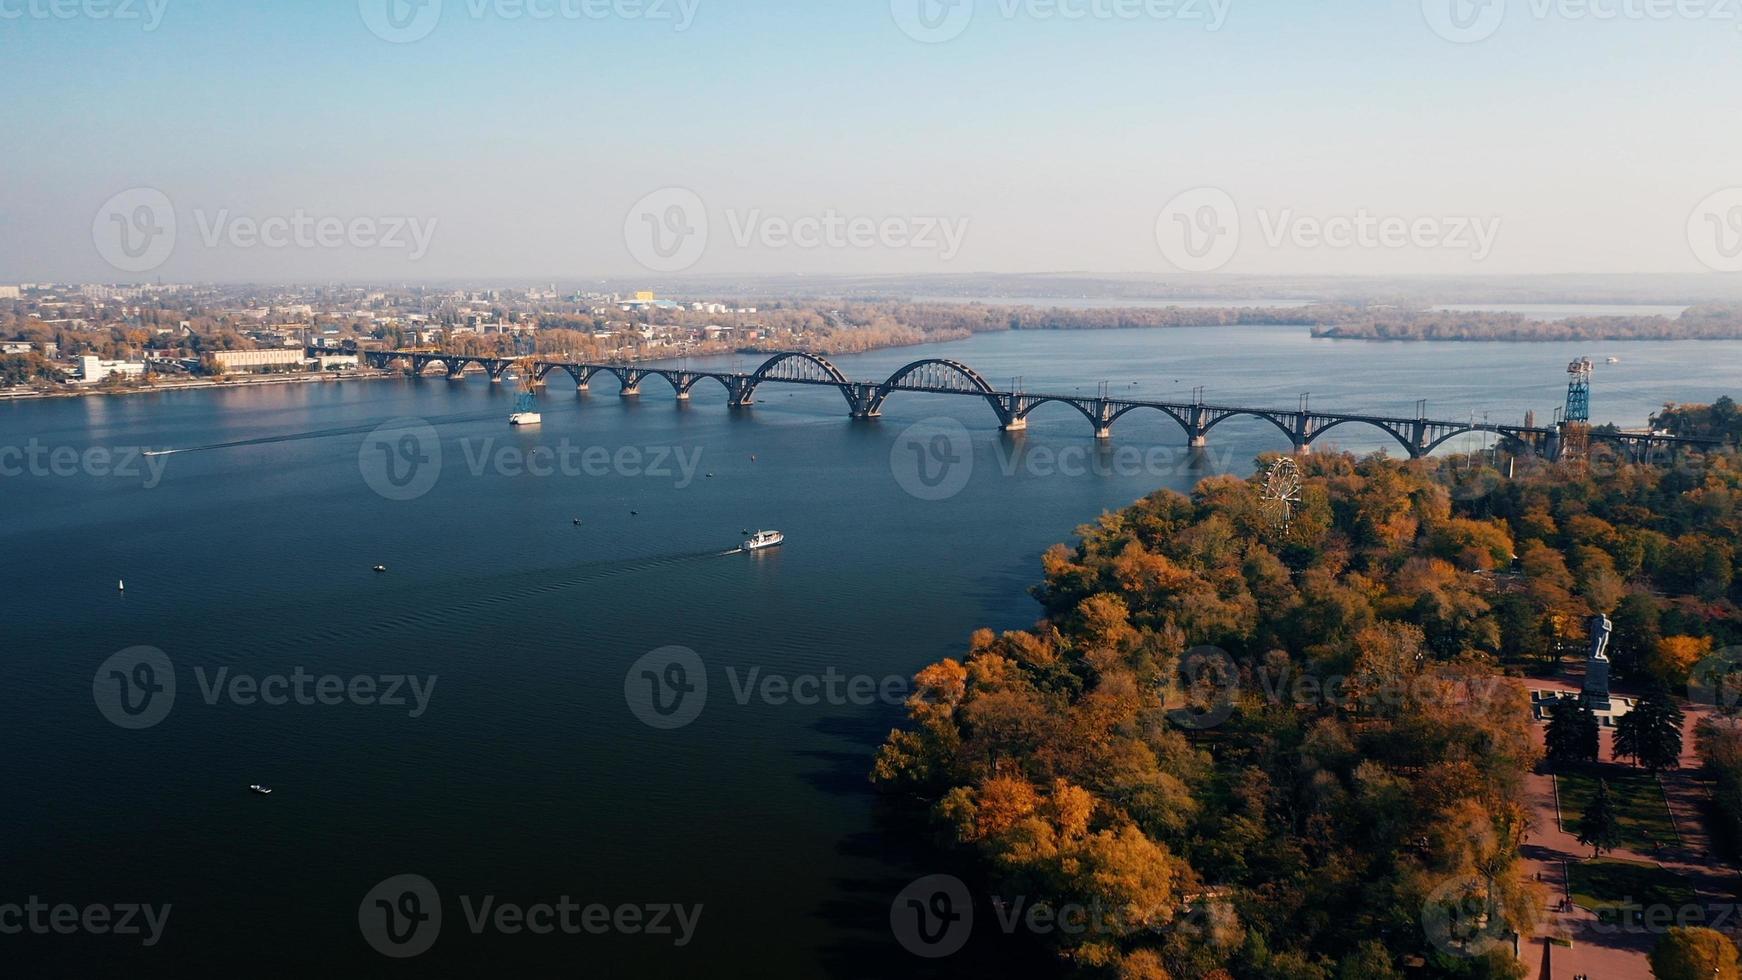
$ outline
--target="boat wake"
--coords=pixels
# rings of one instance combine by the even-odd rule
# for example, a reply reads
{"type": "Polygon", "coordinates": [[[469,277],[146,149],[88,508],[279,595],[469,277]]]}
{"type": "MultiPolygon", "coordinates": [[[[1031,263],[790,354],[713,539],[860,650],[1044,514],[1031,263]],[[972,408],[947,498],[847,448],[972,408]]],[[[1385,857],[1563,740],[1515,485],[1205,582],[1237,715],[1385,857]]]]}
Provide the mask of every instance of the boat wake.
{"type": "MultiPolygon", "coordinates": [[[[280,434],[191,447],[147,451],[142,454],[149,457],[220,450],[328,438],[372,432],[383,424],[385,420],[363,424],[302,432],[280,434]]],[[[468,413],[445,416],[427,417],[422,420],[433,426],[445,424],[491,420],[498,417],[496,413],[468,413]]]]}

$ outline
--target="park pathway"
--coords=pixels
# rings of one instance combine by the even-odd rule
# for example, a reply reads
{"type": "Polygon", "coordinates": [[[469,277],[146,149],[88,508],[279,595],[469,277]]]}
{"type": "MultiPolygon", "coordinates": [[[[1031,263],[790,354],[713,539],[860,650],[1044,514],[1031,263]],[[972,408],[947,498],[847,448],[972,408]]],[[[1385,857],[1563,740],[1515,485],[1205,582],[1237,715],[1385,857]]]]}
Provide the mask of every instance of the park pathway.
{"type": "MultiPolygon", "coordinates": [[[[1529,871],[1540,879],[1547,894],[1537,935],[1521,949],[1529,980],[1569,980],[1582,975],[1597,980],[1650,977],[1646,958],[1660,936],[1658,932],[1638,927],[1627,929],[1600,922],[1594,912],[1561,903],[1567,896],[1567,864],[1590,858],[1590,849],[1576,842],[1576,834],[1562,829],[1557,814],[1554,778],[1543,765],[1527,777],[1526,791],[1535,826],[1520,852],[1529,871]],[[1572,939],[1572,946],[1550,945],[1549,935],[1572,939]]],[[[1735,938],[1742,937],[1737,908],[1739,873],[1719,858],[1704,821],[1705,787],[1697,777],[1699,767],[1692,731],[1702,712],[1684,704],[1687,713],[1681,769],[1663,776],[1664,792],[1681,841],[1652,854],[1621,848],[1603,857],[1654,864],[1687,878],[1706,910],[1727,910],[1726,930],[1735,938]]],[[[1578,691],[1577,685],[1559,681],[1530,680],[1532,690],[1578,691]]],[[[1613,763],[1613,730],[1602,730],[1600,760],[1613,763]]],[[[1563,814],[1567,827],[1574,826],[1579,814],[1563,814]]],[[[1537,724],[1539,739],[1547,726],[1537,724]]]]}

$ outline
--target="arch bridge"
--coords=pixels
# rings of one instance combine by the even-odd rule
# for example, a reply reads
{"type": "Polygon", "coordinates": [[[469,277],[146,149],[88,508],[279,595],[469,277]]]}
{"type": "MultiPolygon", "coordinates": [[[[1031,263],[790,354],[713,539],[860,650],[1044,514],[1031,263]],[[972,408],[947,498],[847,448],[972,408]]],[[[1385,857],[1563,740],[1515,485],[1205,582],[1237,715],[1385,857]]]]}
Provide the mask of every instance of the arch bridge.
{"type": "MultiPolygon", "coordinates": [[[[1225,421],[1244,417],[1266,421],[1287,437],[1296,452],[1306,452],[1325,434],[1348,424],[1377,428],[1392,438],[1412,459],[1427,456],[1460,434],[1487,433],[1541,456],[1558,459],[1564,444],[1561,427],[1429,418],[1425,402],[1418,402],[1414,417],[1312,410],[1304,395],[1295,409],[1208,403],[1199,395],[1188,401],[1114,398],[1104,391],[1094,397],[999,390],[966,363],[944,358],[928,358],[907,364],[882,381],[853,380],[826,358],[810,351],[776,352],[752,372],[703,371],[632,364],[569,360],[557,355],[531,361],[536,383],[558,370],[569,374],[583,394],[600,372],[616,377],[622,397],[639,396],[643,382],[656,376],[670,385],[678,399],[687,400],[696,385],[707,379],[722,385],[733,408],[750,407],[763,384],[829,386],[841,392],[852,418],[877,418],[891,395],[906,392],[972,397],[986,402],[1005,431],[1025,430],[1030,415],[1047,404],[1062,403],[1084,416],[1098,438],[1110,438],[1115,423],[1134,412],[1157,411],[1179,424],[1192,448],[1207,446],[1210,433],[1225,421]]],[[[397,365],[421,377],[430,366],[440,362],[448,378],[459,379],[470,366],[479,368],[498,383],[517,359],[389,350],[360,352],[371,366],[385,370],[397,365]]],[[[1714,440],[1593,429],[1587,435],[1592,442],[1610,443],[1629,458],[1644,461],[1681,446],[1710,447],[1714,440]]]]}

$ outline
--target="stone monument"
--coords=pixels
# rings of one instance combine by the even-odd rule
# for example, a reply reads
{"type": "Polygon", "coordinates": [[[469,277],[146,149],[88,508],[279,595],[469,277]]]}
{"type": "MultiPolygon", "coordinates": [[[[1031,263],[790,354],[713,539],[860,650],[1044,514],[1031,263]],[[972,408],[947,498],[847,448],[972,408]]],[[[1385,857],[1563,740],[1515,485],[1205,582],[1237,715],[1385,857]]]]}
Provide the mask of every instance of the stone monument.
{"type": "Polygon", "coordinates": [[[1614,626],[1604,614],[1596,614],[1589,622],[1590,644],[1586,664],[1583,694],[1593,711],[1604,712],[1610,710],[1609,674],[1610,661],[1605,652],[1614,626]]]}

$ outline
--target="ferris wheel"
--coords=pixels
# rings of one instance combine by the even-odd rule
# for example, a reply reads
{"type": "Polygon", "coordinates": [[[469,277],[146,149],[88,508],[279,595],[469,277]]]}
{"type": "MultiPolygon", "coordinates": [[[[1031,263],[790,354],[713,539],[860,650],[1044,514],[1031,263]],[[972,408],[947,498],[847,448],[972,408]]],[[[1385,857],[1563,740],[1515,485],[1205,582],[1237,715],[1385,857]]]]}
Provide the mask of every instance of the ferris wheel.
{"type": "Polygon", "coordinates": [[[1285,531],[1289,528],[1294,510],[1301,501],[1302,481],[1299,469],[1293,458],[1285,456],[1277,459],[1266,468],[1261,492],[1266,514],[1275,525],[1285,531]]]}

